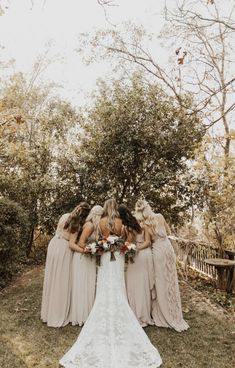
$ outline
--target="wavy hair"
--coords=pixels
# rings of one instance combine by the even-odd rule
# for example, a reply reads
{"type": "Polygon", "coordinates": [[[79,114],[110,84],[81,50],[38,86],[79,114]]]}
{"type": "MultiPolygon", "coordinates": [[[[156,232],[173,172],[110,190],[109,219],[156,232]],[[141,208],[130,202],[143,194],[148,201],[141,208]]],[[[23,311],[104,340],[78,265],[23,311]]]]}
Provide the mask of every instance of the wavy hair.
{"type": "Polygon", "coordinates": [[[119,215],[117,202],[116,201],[115,199],[109,199],[105,201],[103,209],[104,210],[103,215],[102,217],[106,217],[108,218],[108,222],[107,226],[108,230],[113,231],[115,226],[115,219],[120,217],[119,215]]]}
{"type": "Polygon", "coordinates": [[[90,211],[90,212],[86,219],[86,222],[92,222],[93,226],[94,226],[94,230],[95,238],[98,238],[99,236],[99,222],[104,211],[102,206],[98,205],[95,205],[90,211]]]}
{"type": "Polygon", "coordinates": [[[64,229],[67,229],[68,232],[73,233],[77,232],[78,230],[79,234],[82,230],[82,228],[88,215],[90,210],[90,206],[85,202],[81,202],[78,206],[74,208],[74,209],[70,214],[66,222],[65,221],[64,229]]]}
{"type": "Polygon", "coordinates": [[[141,233],[141,227],[137,220],[135,216],[133,216],[129,208],[123,204],[119,206],[118,211],[120,215],[120,217],[124,225],[128,228],[137,232],[137,233],[141,233]]]}
{"type": "Polygon", "coordinates": [[[152,232],[155,236],[158,232],[158,223],[156,215],[153,211],[151,207],[147,201],[143,199],[141,199],[137,201],[135,207],[135,216],[136,218],[139,222],[142,228],[145,225],[149,226],[152,231],[152,232]]]}

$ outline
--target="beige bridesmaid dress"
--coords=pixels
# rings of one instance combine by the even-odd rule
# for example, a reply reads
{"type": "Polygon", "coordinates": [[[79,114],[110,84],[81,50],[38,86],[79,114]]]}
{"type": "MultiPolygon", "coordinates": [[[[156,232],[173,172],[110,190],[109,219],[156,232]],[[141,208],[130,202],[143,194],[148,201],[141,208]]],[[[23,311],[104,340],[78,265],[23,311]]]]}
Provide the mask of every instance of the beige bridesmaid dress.
{"type": "MultiPolygon", "coordinates": [[[[154,272],[153,265],[152,252],[150,247],[144,249],[139,251],[134,260],[134,264],[128,264],[126,272],[126,287],[129,304],[131,308],[139,322],[142,327],[149,325],[153,325],[153,321],[151,317],[152,298],[154,295],[154,272]]],[[[137,234],[136,239],[136,245],[144,243],[144,238],[143,234],[137,234]]]]}
{"type": "Polygon", "coordinates": [[[186,330],[189,328],[188,324],[184,321],[182,313],[181,301],[176,265],[176,256],[173,248],[167,236],[166,230],[164,226],[164,220],[163,215],[157,214],[158,226],[158,232],[156,237],[153,242],[152,248],[153,254],[155,278],[155,285],[157,297],[153,302],[152,311],[152,315],[155,325],[159,327],[169,327],[174,329],[179,332],[186,330]]]}
{"type": "Polygon", "coordinates": [[[69,312],[71,292],[71,272],[72,252],[69,247],[69,241],[70,233],[64,229],[64,224],[70,214],[65,214],[60,218],[55,235],[51,240],[49,244],[47,253],[43,289],[41,311],[41,319],[50,327],[58,327],[65,326],[69,321],[69,312]]]}
{"type": "MultiPolygon", "coordinates": [[[[82,326],[87,319],[93,306],[95,298],[96,278],[96,264],[95,257],[91,257],[77,252],[74,252],[72,263],[72,280],[71,303],[69,321],[74,325],[82,326]]],[[[92,243],[95,239],[94,234],[88,239],[88,243],[92,243]]]]}

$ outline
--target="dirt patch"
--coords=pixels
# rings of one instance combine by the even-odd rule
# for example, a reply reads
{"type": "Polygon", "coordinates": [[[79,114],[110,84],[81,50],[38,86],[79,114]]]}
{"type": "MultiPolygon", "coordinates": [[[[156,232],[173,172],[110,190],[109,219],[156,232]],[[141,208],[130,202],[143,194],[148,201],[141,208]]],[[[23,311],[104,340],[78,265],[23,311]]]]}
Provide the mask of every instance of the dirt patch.
{"type": "MultiPolygon", "coordinates": [[[[0,321],[0,368],[54,368],[58,367],[58,360],[74,342],[79,334],[80,328],[69,325],[59,329],[49,328],[40,321],[40,310],[43,274],[43,267],[38,267],[25,274],[12,285],[5,289],[1,293],[0,308],[1,312],[0,321]]],[[[210,302],[201,292],[197,291],[185,282],[181,282],[181,292],[185,318],[190,325],[190,329],[182,333],[178,333],[169,329],[164,329],[153,327],[148,327],[144,329],[154,345],[158,348],[163,360],[163,368],[175,368],[179,367],[190,368],[226,368],[235,366],[235,325],[233,317],[222,308],[210,302]]]]}

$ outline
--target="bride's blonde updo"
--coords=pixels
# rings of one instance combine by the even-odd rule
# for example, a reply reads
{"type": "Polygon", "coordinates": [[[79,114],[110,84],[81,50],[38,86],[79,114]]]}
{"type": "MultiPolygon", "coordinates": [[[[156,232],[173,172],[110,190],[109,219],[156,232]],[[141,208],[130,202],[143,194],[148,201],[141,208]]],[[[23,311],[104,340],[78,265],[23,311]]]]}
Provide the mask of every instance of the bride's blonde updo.
{"type": "Polygon", "coordinates": [[[108,220],[107,225],[107,229],[111,231],[113,231],[115,227],[115,219],[118,218],[119,218],[118,205],[115,199],[109,199],[105,201],[103,209],[103,216],[101,217],[107,217],[108,220]]]}
{"type": "Polygon", "coordinates": [[[92,223],[94,227],[95,238],[98,238],[99,230],[99,222],[104,211],[102,206],[98,205],[95,205],[91,210],[89,214],[86,219],[86,222],[92,222],[92,223]]]}
{"type": "Polygon", "coordinates": [[[142,228],[143,227],[146,225],[149,226],[152,232],[152,233],[156,235],[158,231],[158,225],[156,215],[153,211],[151,207],[147,201],[143,199],[139,199],[136,203],[135,208],[135,216],[136,218],[139,222],[142,228]]]}

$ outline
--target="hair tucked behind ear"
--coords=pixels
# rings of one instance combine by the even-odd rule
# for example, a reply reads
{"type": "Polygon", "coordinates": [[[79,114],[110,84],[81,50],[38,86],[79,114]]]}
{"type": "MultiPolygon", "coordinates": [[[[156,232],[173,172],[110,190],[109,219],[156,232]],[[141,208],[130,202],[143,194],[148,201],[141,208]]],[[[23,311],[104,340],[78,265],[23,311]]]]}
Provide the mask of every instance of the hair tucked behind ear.
{"type": "Polygon", "coordinates": [[[65,221],[64,229],[67,229],[70,233],[81,232],[82,230],[82,228],[89,213],[90,209],[89,205],[85,202],[81,202],[71,213],[68,218],[66,222],[65,221]]]}
{"type": "Polygon", "coordinates": [[[120,205],[118,209],[120,216],[121,219],[124,225],[128,228],[137,232],[137,233],[141,233],[141,227],[136,218],[132,214],[129,208],[124,205],[120,205]]]}

